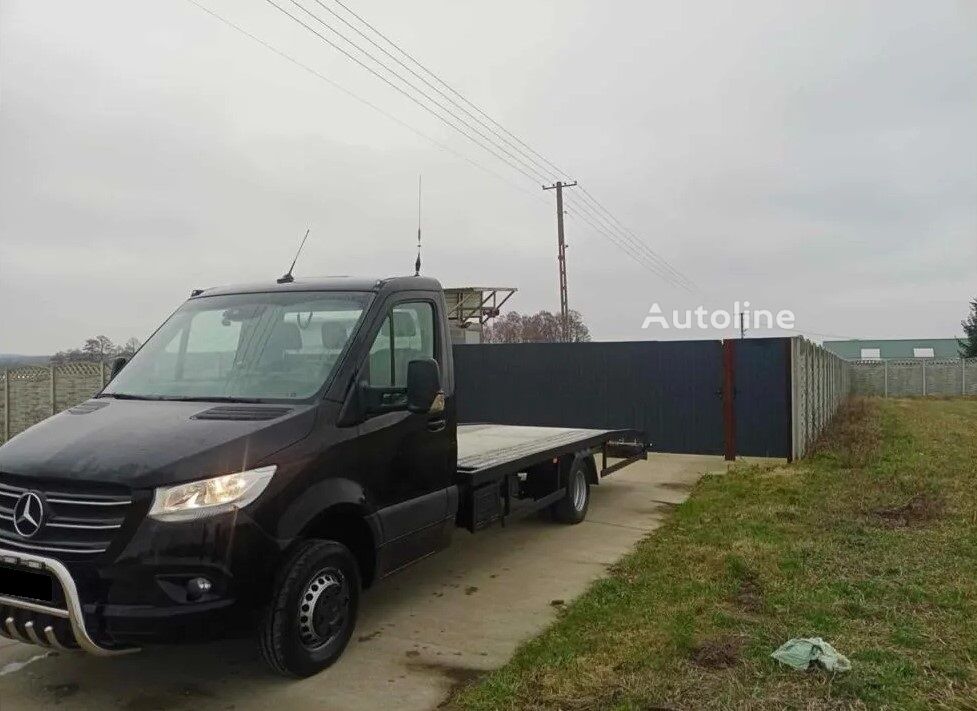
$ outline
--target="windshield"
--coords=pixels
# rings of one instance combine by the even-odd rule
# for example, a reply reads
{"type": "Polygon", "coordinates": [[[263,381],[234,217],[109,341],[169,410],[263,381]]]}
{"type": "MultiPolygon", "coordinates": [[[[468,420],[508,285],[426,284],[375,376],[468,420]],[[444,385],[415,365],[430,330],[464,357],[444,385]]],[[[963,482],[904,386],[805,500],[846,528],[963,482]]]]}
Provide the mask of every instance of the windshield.
{"type": "Polygon", "coordinates": [[[309,399],[330,377],[370,298],[371,294],[332,292],[279,292],[202,297],[188,301],[168,319],[103,391],[106,396],[158,399],[253,400],[309,399]]]}

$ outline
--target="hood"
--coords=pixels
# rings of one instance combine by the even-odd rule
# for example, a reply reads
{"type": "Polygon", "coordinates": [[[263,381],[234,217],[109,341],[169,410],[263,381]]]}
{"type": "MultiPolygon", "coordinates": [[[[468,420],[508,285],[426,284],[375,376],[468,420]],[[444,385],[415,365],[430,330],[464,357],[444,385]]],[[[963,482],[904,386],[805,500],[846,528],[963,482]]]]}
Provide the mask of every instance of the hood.
{"type": "Polygon", "coordinates": [[[306,404],[279,406],[244,406],[196,402],[111,400],[106,398],[88,402],[52,417],[17,435],[0,447],[0,474],[72,481],[92,481],[123,484],[133,488],[152,487],[209,477],[271,463],[265,460],[273,454],[305,437],[315,421],[316,406],[306,404]],[[249,412],[261,415],[278,415],[270,419],[240,419],[249,412]],[[230,413],[217,412],[217,419],[202,414],[216,408],[227,409],[230,413]]]}

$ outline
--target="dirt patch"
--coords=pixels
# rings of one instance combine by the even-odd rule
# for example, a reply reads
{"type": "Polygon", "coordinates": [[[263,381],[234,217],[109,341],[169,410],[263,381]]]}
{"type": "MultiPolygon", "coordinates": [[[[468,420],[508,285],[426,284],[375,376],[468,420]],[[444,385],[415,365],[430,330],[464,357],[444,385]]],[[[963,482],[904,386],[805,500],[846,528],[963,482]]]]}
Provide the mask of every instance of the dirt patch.
{"type": "Polygon", "coordinates": [[[871,512],[873,516],[884,521],[887,525],[895,527],[906,527],[922,525],[940,517],[945,507],[945,502],[939,497],[925,493],[915,494],[909,501],[901,505],[893,507],[876,509],[871,512]]]}
{"type": "Polygon", "coordinates": [[[724,636],[704,640],[695,645],[690,652],[690,660],[698,666],[709,669],[725,669],[736,665],[740,661],[744,638],[733,636],[724,636]]]}
{"type": "Polygon", "coordinates": [[[409,668],[436,672],[447,678],[451,683],[450,691],[437,708],[444,708],[449,706],[460,690],[476,681],[486,673],[482,670],[460,666],[423,661],[413,661],[408,663],[409,668]]]}
{"type": "Polygon", "coordinates": [[[735,590],[732,596],[732,602],[741,609],[748,612],[755,613],[762,611],[764,603],[764,598],[763,591],[759,583],[755,577],[748,577],[739,581],[735,590]]]}
{"type": "Polygon", "coordinates": [[[695,486],[695,482],[686,483],[684,482],[664,482],[658,485],[661,487],[668,490],[683,491],[689,491],[695,486]]]}
{"type": "Polygon", "coordinates": [[[71,697],[78,693],[80,687],[78,683],[74,682],[52,685],[45,685],[44,690],[53,697],[53,703],[58,704],[63,700],[71,697]]]}

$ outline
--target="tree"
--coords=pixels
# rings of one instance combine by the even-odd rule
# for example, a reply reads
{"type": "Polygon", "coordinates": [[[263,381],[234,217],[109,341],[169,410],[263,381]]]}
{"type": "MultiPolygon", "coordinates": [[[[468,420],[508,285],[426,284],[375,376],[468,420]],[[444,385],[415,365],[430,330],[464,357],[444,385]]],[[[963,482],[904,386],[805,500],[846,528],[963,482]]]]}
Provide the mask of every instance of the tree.
{"type": "Polygon", "coordinates": [[[88,354],[91,360],[96,360],[100,361],[115,353],[117,348],[113,342],[107,336],[100,335],[95,337],[87,339],[81,349],[84,353],[88,354]]]}
{"type": "Polygon", "coordinates": [[[81,348],[73,348],[59,351],[50,358],[50,362],[57,365],[74,362],[102,362],[111,358],[120,356],[130,358],[141,345],[139,340],[135,338],[128,339],[124,345],[120,346],[115,345],[112,340],[102,334],[95,337],[87,338],[81,348]]]}
{"type": "Polygon", "coordinates": [[[141,346],[141,343],[138,338],[130,337],[118,350],[116,354],[118,356],[124,357],[130,359],[141,346]]]}
{"type": "MultiPolygon", "coordinates": [[[[517,312],[509,312],[486,326],[483,332],[483,341],[489,343],[559,342],[563,341],[562,321],[560,316],[546,311],[541,311],[532,315],[524,315],[517,312]]],[[[569,313],[570,342],[586,342],[591,340],[588,328],[583,322],[581,314],[571,309],[569,313]]]]}
{"type": "Polygon", "coordinates": [[[964,340],[958,340],[958,343],[961,357],[970,358],[977,357],[977,297],[970,302],[970,313],[967,319],[961,322],[963,328],[966,335],[964,340]]]}

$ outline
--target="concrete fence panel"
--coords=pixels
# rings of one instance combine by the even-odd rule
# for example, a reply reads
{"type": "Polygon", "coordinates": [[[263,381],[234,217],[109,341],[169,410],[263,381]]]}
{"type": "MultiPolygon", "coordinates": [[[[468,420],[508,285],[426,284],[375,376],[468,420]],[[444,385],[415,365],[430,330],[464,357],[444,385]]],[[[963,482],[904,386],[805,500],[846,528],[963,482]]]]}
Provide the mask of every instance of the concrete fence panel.
{"type": "Polygon", "coordinates": [[[831,420],[852,389],[852,371],[847,362],[822,348],[800,337],[793,337],[791,341],[791,456],[795,459],[804,457],[831,420]]]}
{"type": "Polygon", "coordinates": [[[977,395],[977,358],[965,359],[928,359],[859,360],[850,362],[852,377],[852,394],[858,395],[892,397],[909,397],[977,395]]]}
{"type": "Polygon", "coordinates": [[[27,366],[0,370],[0,444],[50,416],[86,400],[102,388],[107,376],[108,366],[101,363],[85,362],[51,366],[27,366]]]}

